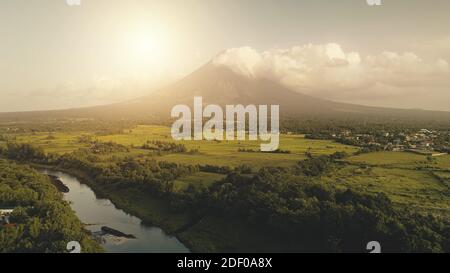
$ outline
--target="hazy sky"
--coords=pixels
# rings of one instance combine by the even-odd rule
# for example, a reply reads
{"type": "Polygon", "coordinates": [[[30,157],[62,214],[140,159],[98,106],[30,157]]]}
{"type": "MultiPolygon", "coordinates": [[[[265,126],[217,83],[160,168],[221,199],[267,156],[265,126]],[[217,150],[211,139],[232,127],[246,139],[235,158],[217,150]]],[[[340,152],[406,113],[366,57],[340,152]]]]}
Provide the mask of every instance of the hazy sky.
{"type": "Polygon", "coordinates": [[[65,108],[109,103],[139,97],[190,72],[211,59],[217,64],[230,66],[237,72],[253,77],[269,77],[302,92],[335,100],[382,106],[450,110],[450,29],[450,0],[382,0],[383,6],[369,6],[365,0],[312,0],[308,1],[294,0],[158,0],[81,0],[81,6],[68,6],[65,0],[0,0],[0,112],[27,110],[65,108]]]}

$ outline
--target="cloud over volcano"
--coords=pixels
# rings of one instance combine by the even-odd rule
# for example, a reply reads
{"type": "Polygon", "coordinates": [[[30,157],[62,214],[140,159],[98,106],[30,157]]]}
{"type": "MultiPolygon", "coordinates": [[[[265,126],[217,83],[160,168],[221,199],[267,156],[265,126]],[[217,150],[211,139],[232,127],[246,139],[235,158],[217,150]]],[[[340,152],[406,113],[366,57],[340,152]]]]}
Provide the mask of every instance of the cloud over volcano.
{"type": "Polygon", "coordinates": [[[233,48],[226,50],[214,58],[213,63],[219,66],[227,66],[235,72],[248,77],[263,78],[274,80],[303,93],[335,100],[348,101],[385,100],[395,100],[403,96],[407,96],[411,99],[422,95],[441,97],[447,95],[450,84],[449,62],[442,58],[435,59],[423,58],[412,52],[398,52],[384,51],[378,54],[364,56],[357,52],[346,52],[339,44],[330,43],[320,45],[310,44],[284,49],[275,49],[259,52],[249,47],[233,48]]]}

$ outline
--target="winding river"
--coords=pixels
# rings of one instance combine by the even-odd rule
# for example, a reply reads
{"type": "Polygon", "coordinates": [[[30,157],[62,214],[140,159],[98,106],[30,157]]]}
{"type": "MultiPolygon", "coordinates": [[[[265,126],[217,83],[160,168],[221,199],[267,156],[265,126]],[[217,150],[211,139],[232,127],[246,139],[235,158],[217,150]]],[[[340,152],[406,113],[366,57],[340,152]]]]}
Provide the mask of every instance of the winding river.
{"type": "Polygon", "coordinates": [[[151,252],[164,253],[172,252],[181,253],[190,252],[176,237],[165,234],[163,230],[159,228],[151,226],[145,226],[140,219],[117,208],[114,205],[110,200],[98,198],[90,187],[82,183],[75,177],[59,171],[41,170],[42,173],[56,176],[71,190],[67,193],[64,193],[65,200],[69,201],[72,208],[80,220],[86,224],[86,228],[94,234],[101,234],[101,226],[106,226],[127,234],[135,235],[136,239],[127,239],[110,235],[102,235],[102,245],[106,252],[117,252],[124,253],[128,252],[135,253],[153,253],[151,252]]]}

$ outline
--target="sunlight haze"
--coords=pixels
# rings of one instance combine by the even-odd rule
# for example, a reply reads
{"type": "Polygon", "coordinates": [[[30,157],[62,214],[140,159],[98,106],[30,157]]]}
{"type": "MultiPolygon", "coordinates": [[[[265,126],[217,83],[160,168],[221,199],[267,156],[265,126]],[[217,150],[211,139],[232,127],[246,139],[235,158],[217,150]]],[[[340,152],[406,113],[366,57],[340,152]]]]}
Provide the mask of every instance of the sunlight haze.
{"type": "Polygon", "coordinates": [[[249,58],[261,58],[255,62],[255,76],[277,80],[299,92],[331,100],[378,106],[448,110],[449,90],[450,34],[448,33],[450,1],[384,1],[383,6],[371,7],[363,0],[335,1],[255,1],[178,0],[164,1],[137,0],[131,1],[107,0],[82,0],[80,6],[68,6],[64,0],[0,0],[0,112],[57,109],[106,104],[138,98],[178,80],[220,56],[227,66],[248,64],[249,58]],[[330,68],[330,60],[334,63],[335,68],[330,68]],[[338,63],[346,67],[335,67],[338,63]],[[228,53],[226,62],[223,55],[228,53]]]}

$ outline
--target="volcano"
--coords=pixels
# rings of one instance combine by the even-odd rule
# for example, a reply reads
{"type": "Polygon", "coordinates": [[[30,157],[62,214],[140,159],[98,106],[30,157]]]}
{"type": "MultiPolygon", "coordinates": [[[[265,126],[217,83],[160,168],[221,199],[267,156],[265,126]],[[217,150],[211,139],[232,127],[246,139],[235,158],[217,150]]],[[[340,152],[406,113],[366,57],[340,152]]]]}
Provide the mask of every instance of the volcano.
{"type": "Polygon", "coordinates": [[[101,106],[62,110],[7,113],[0,114],[0,120],[10,120],[38,118],[92,118],[117,120],[132,119],[156,119],[160,120],[169,119],[172,107],[178,104],[184,104],[192,107],[194,96],[202,96],[204,104],[216,104],[221,106],[242,104],[243,105],[280,105],[280,116],[296,118],[305,117],[342,118],[353,118],[376,117],[382,119],[405,119],[450,120],[450,112],[373,107],[336,102],[299,93],[290,89],[279,83],[267,79],[253,78],[237,74],[227,67],[215,65],[209,62],[194,72],[175,83],[152,93],[147,96],[125,102],[101,106]]]}

